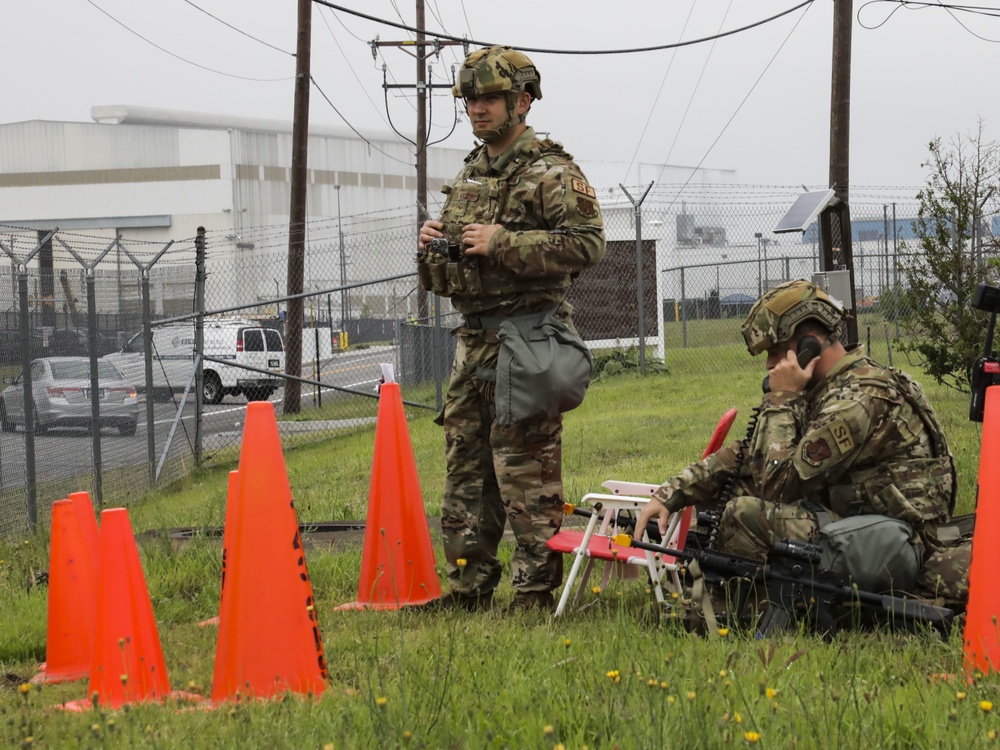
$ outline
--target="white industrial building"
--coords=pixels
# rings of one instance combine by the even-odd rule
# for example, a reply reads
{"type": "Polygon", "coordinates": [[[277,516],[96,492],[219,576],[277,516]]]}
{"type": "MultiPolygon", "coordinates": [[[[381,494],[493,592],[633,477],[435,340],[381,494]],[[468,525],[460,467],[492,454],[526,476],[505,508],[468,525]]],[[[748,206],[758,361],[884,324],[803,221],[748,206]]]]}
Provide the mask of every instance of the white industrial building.
{"type": "MultiPolygon", "coordinates": [[[[84,238],[95,247],[121,233],[126,245],[147,255],[166,242],[193,238],[199,225],[209,232],[209,266],[223,264],[231,267],[232,299],[244,300],[274,296],[276,277],[284,289],[284,264],[263,274],[253,271],[271,262],[283,264],[287,253],[292,133],[291,123],[123,106],[96,106],[91,109],[92,123],[32,121],[0,125],[0,240],[26,253],[38,230],[54,229],[84,238]]],[[[307,214],[309,251],[322,244],[336,247],[339,217],[350,217],[352,233],[376,232],[392,223],[384,213],[395,208],[395,223],[416,221],[416,181],[412,147],[389,134],[378,134],[365,141],[346,128],[310,127],[307,214]]],[[[450,148],[431,148],[428,153],[428,192],[433,205],[441,185],[453,177],[467,152],[450,148]]],[[[412,270],[412,248],[409,242],[396,253],[388,252],[378,261],[386,276],[412,270]]],[[[313,288],[324,282],[337,285],[337,263],[316,271],[313,288]]]]}
{"type": "MultiPolygon", "coordinates": [[[[34,121],[0,124],[0,242],[24,253],[37,241],[38,232],[58,227],[70,243],[84,242],[91,257],[120,234],[128,248],[147,257],[173,239],[180,253],[190,253],[197,226],[206,227],[211,291],[210,308],[279,296],[285,288],[292,143],[291,123],[129,106],[94,106],[89,123],[34,121]]],[[[336,287],[341,280],[373,279],[412,271],[416,213],[416,179],[412,147],[391,133],[367,134],[367,142],[348,128],[310,127],[308,175],[306,290],[336,287]],[[341,228],[355,246],[342,253],[339,245],[341,228]]],[[[681,183],[696,185],[735,183],[735,172],[637,162],[633,164],[582,159],[578,161],[599,194],[610,240],[634,238],[634,210],[618,184],[681,183]]],[[[676,242],[684,222],[646,212],[642,236],[657,240],[657,274],[699,252],[698,244],[676,242]]],[[[434,216],[442,198],[439,189],[459,170],[467,148],[428,148],[428,211],[434,216]]],[[[190,309],[190,281],[193,277],[189,256],[176,269],[178,291],[171,293],[169,275],[163,275],[154,291],[154,312],[170,313],[170,298],[190,309]]],[[[74,268],[82,291],[82,268],[56,246],[55,267],[74,268]]],[[[114,266],[132,268],[116,251],[114,266]]],[[[642,188],[628,188],[637,200],[642,188]]],[[[105,310],[115,302],[101,299],[105,310]]]]}

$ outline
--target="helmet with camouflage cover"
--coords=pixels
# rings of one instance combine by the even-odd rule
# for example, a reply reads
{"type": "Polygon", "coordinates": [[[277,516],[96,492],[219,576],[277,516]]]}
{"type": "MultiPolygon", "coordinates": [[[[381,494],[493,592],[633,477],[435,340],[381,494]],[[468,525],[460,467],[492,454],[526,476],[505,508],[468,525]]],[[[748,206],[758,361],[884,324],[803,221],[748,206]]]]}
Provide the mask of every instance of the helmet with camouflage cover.
{"type": "Polygon", "coordinates": [[[451,91],[456,98],[466,98],[496,94],[506,95],[509,118],[498,130],[474,130],[474,134],[486,143],[493,140],[514,125],[524,121],[525,115],[516,115],[516,104],[519,93],[527,92],[533,100],[542,98],[540,83],[541,76],[534,64],[525,54],[510,47],[494,46],[474,51],[468,55],[458,73],[458,79],[451,91]]]}
{"type": "Polygon", "coordinates": [[[846,312],[841,304],[816,285],[804,280],[794,280],[780,285],[765,293],[752,307],[741,328],[749,352],[753,357],[773,346],[786,342],[792,338],[797,327],[806,320],[815,320],[829,331],[828,341],[839,341],[842,325],[846,319],[846,312]]]}

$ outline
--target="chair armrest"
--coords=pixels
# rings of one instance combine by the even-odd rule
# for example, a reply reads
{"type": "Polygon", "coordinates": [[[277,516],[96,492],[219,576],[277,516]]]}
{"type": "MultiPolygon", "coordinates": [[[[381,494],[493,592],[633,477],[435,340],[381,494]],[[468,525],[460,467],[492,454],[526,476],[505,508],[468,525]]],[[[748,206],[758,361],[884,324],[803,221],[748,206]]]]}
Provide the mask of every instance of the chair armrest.
{"type": "Polygon", "coordinates": [[[659,486],[652,484],[633,482],[614,480],[608,480],[601,485],[613,494],[629,495],[634,496],[647,497],[651,496],[659,486]]]}

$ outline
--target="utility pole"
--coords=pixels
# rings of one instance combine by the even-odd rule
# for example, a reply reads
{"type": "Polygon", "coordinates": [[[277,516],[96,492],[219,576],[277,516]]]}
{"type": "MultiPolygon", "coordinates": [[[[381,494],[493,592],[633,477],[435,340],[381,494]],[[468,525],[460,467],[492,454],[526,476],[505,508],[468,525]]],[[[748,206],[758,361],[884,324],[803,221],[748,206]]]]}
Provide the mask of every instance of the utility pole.
{"type": "MultiPolygon", "coordinates": [[[[374,40],[370,42],[373,57],[377,57],[377,48],[382,47],[391,47],[402,48],[415,47],[416,69],[416,134],[414,144],[416,153],[417,191],[417,225],[421,225],[430,217],[427,211],[427,91],[436,88],[451,88],[451,84],[435,84],[427,82],[427,50],[430,46],[437,55],[442,47],[460,45],[467,46],[463,42],[435,39],[428,42],[424,33],[425,21],[425,9],[424,0],[416,0],[416,24],[417,32],[416,41],[386,41],[374,40]]],[[[427,293],[424,289],[418,289],[418,317],[422,322],[429,318],[427,293]]],[[[410,84],[393,84],[383,83],[384,89],[408,89],[415,87],[410,84]]]]}
{"type": "Polygon", "coordinates": [[[847,334],[848,342],[855,344],[858,340],[852,238],[849,213],[849,162],[851,57],[853,11],[853,0],[833,0],[834,16],[833,32],[830,131],[829,183],[840,202],[821,213],[822,256],[821,265],[823,271],[835,270],[839,265],[850,274],[851,299],[842,301],[851,308],[847,334]],[[839,248],[842,257],[835,258],[834,248],[839,248]]]}
{"type": "MultiPolygon", "coordinates": [[[[298,22],[293,124],[289,232],[286,295],[291,297],[302,293],[304,288],[308,142],[311,36],[311,0],[298,0],[298,22]]],[[[296,377],[301,377],[301,350],[303,315],[303,301],[301,297],[286,300],[286,372],[296,377]]],[[[297,414],[300,410],[301,383],[288,378],[285,383],[283,414],[297,414]]]]}

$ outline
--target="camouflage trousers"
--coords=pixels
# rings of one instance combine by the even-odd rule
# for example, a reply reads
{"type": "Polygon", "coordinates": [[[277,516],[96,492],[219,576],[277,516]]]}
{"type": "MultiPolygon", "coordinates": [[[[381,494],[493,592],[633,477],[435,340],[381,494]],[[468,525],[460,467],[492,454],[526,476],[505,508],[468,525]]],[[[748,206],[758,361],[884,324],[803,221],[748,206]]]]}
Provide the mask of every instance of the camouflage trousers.
{"type": "Polygon", "coordinates": [[[918,576],[918,592],[934,599],[940,598],[949,603],[960,603],[964,605],[968,601],[969,570],[971,562],[971,539],[960,544],[933,553],[925,562],[918,576]]]}
{"type": "Polygon", "coordinates": [[[731,499],[725,506],[719,524],[717,542],[720,548],[731,554],[764,561],[776,542],[784,538],[815,544],[818,540],[819,525],[814,514],[796,503],[784,504],[774,504],[749,495],[731,499]]]}
{"type": "MultiPolygon", "coordinates": [[[[755,559],[764,560],[774,543],[784,538],[816,544],[818,540],[819,525],[814,514],[798,504],[774,504],[749,496],[733,498],[726,506],[720,520],[717,541],[720,549],[732,554],[755,559]]],[[[925,561],[918,575],[916,593],[933,599],[940,598],[950,602],[965,602],[968,597],[968,576],[971,554],[971,543],[967,542],[932,553],[925,561]]]]}
{"type": "Polygon", "coordinates": [[[459,328],[456,333],[458,340],[452,375],[444,405],[443,422],[445,430],[447,471],[442,512],[442,527],[448,579],[453,591],[470,596],[492,591],[499,583],[502,568],[496,553],[508,519],[517,544],[511,562],[513,587],[517,590],[547,592],[557,587],[562,581],[562,555],[548,550],[546,542],[562,524],[561,435],[563,418],[522,421],[510,426],[500,426],[493,417],[494,383],[477,378],[477,368],[496,368],[499,346],[496,331],[459,328]]]}

